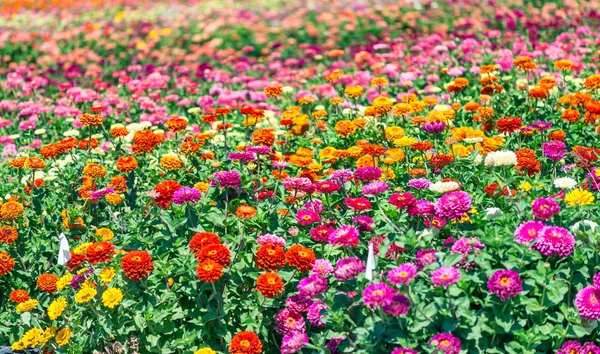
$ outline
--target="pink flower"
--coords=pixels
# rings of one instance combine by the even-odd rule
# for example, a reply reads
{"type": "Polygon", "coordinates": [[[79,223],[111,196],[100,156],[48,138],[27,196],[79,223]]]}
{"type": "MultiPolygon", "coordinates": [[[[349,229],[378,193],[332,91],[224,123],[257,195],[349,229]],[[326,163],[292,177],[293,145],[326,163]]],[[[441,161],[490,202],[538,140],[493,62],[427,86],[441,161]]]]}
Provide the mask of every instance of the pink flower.
{"type": "Polygon", "coordinates": [[[296,215],[296,220],[300,225],[304,226],[321,221],[321,217],[315,212],[312,210],[299,210],[296,215]]]}
{"type": "Polygon", "coordinates": [[[547,225],[540,221],[531,220],[525,222],[518,226],[514,233],[515,238],[515,242],[522,244],[527,244],[537,239],[540,231],[547,225]]]}
{"type": "Polygon", "coordinates": [[[453,267],[443,266],[433,271],[431,275],[431,279],[435,287],[443,286],[445,288],[455,283],[460,279],[461,275],[460,271],[453,267]]]}
{"type": "Polygon", "coordinates": [[[550,198],[545,198],[537,198],[532,205],[532,212],[535,217],[540,219],[547,220],[551,219],[553,215],[559,212],[561,208],[558,203],[554,200],[550,198]]]}
{"type": "Polygon", "coordinates": [[[418,274],[418,270],[417,266],[416,266],[411,263],[404,263],[393,269],[388,272],[387,279],[390,283],[398,285],[407,285],[411,283],[418,274]]]}
{"type": "Polygon", "coordinates": [[[532,247],[534,249],[539,251],[543,256],[550,256],[557,255],[561,258],[570,255],[573,251],[575,244],[575,239],[573,235],[569,233],[569,231],[563,228],[554,226],[545,226],[540,232],[536,242],[532,247]]]}

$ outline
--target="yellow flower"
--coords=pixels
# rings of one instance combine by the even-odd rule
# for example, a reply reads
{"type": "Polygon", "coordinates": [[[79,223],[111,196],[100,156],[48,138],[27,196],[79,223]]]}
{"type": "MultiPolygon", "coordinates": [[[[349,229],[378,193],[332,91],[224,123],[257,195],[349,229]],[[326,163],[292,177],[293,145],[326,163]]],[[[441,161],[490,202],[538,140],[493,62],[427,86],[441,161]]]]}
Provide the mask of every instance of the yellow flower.
{"type": "Polygon", "coordinates": [[[56,343],[60,346],[65,346],[69,341],[72,335],[72,331],[67,327],[60,330],[56,335],[56,343]]]}
{"type": "Polygon", "coordinates": [[[54,337],[58,329],[57,327],[54,326],[46,328],[40,340],[40,346],[44,346],[48,341],[54,337]]]}
{"type": "Polygon", "coordinates": [[[29,348],[33,348],[39,344],[43,340],[44,330],[37,328],[33,328],[28,331],[16,342],[12,344],[11,349],[16,350],[23,350],[29,348]]]}
{"type": "Polygon", "coordinates": [[[123,296],[121,289],[117,288],[107,288],[109,289],[105,290],[102,296],[102,301],[104,306],[112,309],[113,308],[121,303],[123,296]]]}
{"type": "Polygon", "coordinates": [[[593,195],[589,191],[581,189],[574,189],[574,190],[565,195],[564,201],[570,206],[587,205],[593,204],[595,199],[593,195]]]}
{"type": "Polygon", "coordinates": [[[97,293],[97,291],[95,288],[88,286],[82,286],[80,290],[76,293],[75,297],[75,301],[78,303],[86,303],[93,299],[97,293]]]}
{"type": "Polygon", "coordinates": [[[65,298],[64,297],[60,297],[60,298],[55,299],[49,306],[47,310],[50,320],[56,320],[62,313],[66,307],[67,306],[67,302],[65,298]]]}
{"type": "Polygon", "coordinates": [[[17,313],[19,313],[28,312],[39,304],[39,301],[32,299],[31,299],[27,301],[19,304],[16,308],[17,313]]]}
{"type": "Polygon", "coordinates": [[[174,279],[173,278],[169,278],[167,282],[169,287],[173,286],[174,282],[174,279]]]}
{"type": "Polygon", "coordinates": [[[86,273],[89,268],[87,267],[81,269],[76,273],[79,275],[86,273]]]}
{"type": "Polygon", "coordinates": [[[519,185],[519,189],[520,189],[527,192],[531,190],[532,189],[532,185],[529,182],[525,181],[519,185]]]}
{"type": "Polygon", "coordinates": [[[216,354],[216,352],[210,348],[203,348],[198,350],[193,354],[216,354]]]}
{"type": "Polygon", "coordinates": [[[398,147],[408,147],[415,143],[416,141],[416,139],[406,136],[402,136],[402,137],[393,141],[394,145],[398,147]]]}
{"type": "Polygon", "coordinates": [[[101,237],[102,239],[102,241],[109,241],[113,239],[114,238],[114,234],[110,229],[106,228],[98,228],[95,233],[97,237],[101,237]]]}
{"type": "Polygon", "coordinates": [[[89,242],[85,242],[87,243],[84,243],[74,249],[73,248],[73,253],[79,255],[85,255],[87,251],[87,248],[93,243],[89,242]]]}
{"type": "Polygon", "coordinates": [[[194,185],[194,188],[198,189],[200,192],[204,193],[208,191],[209,185],[208,183],[203,182],[199,182],[194,185]]]}
{"type": "Polygon", "coordinates": [[[106,284],[110,283],[114,278],[116,273],[114,268],[112,267],[108,267],[110,268],[105,268],[101,271],[99,275],[103,283],[106,284]]]}
{"type": "Polygon", "coordinates": [[[61,290],[66,287],[65,286],[69,285],[72,279],[73,279],[73,275],[71,273],[67,273],[60,278],[56,285],[58,290],[61,290]]]}

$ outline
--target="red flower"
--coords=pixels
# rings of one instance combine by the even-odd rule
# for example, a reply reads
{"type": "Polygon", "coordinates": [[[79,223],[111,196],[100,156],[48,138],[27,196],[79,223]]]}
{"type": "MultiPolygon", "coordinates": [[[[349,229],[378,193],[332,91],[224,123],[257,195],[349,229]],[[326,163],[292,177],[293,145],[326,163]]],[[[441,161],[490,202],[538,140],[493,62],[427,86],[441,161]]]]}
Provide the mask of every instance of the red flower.
{"type": "Polygon", "coordinates": [[[98,242],[94,243],[88,247],[86,253],[86,257],[90,264],[94,264],[106,262],[110,261],[115,253],[115,247],[111,242],[107,241],[98,242]]]}
{"type": "Polygon", "coordinates": [[[277,270],[285,266],[285,253],[282,247],[278,245],[269,244],[265,244],[260,246],[256,254],[256,264],[259,269],[268,270],[277,270]]]}
{"type": "Polygon", "coordinates": [[[297,268],[301,272],[307,271],[311,269],[316,259],[314,252],[312,250],[301,245],[296,244],[292,246],[287,250],[286,255],[286,260],[287,264],[297,268]]]}
{"type": "Polygon", "coordinates": [[[125,255],[121,261],[121,267],[128,278],[134,280],[139,280],[148,277],[153,270],[153,264],[151,255],[145,251],[132,251],[125,255]]]}
{"type": "Polygon", "coordinates": [[[244,332],[237,333],[232,339],[229,346],[229,352],[232,354],[258,354],[262,353],[262,343],[256,334],[252,332],[248,331],[242,331],[244,332]]]}

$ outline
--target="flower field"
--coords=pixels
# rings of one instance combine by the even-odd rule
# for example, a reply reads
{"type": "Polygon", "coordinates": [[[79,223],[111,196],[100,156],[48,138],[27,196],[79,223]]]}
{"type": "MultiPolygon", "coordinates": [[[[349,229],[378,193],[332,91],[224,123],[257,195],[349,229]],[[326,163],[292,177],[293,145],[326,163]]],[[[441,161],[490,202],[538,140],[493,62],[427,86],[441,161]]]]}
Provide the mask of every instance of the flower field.
{"type": "Polygon", "coordinates": [[[600,316],[600,69],[600,3],[593,1],[474,0],[452,1],[246,1],[64,1],[16,1],[0,9],[0,301],[0,344],[17,352],[64,353],[184,353],[188,354],[331,353],[518,353],[599,354],[597,329],[600,316]]]}

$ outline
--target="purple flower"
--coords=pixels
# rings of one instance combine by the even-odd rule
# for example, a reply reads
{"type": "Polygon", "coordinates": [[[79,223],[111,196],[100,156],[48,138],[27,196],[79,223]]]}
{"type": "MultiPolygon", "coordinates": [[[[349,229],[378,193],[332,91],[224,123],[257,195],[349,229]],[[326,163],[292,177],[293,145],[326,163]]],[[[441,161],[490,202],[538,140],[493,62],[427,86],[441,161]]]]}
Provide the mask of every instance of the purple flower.
{"type": "Polygon", "coordinates": [[[553,215],[559,212],[561,208],[555,200],[551,198],[545,198],[537,198],[532,205],[532,212],[535,217],[540,219],[547,220],[551,219],[553,215]]]}
{"type": "Polygon", "coordinates": [[[232,161],[241,161],[246,163],[252,161],[256,160],[256,156],[255,154],[251,152],[246,151],[244,152],[232,152],[228,155],[228,159],[232,161]]]}
{"type": "Polygon", "coordinates": [[[362,190],[362,194],[365,195],[377,195],[389,190],[389,185],[385,182],[376,181],[367,184],[363,186],[362,190]]]}
{"type": "Polygon", "coordinates": [[[486,247],[476,238],[461,238],[452,245],[451,252],[454,253],[462,253],[463,255],[471,253],[475,249],[480,250],[486,247]]]}
{"type": "Polygon", "coordinates": [[[195,204],[199,200],[201,199],[201,192],[197,189],[190,187],[184,186],[179,189],[173,194],[173,203],[179,205],[189,203],[195,204]]]}
{"type": "Polygon", "coordinates": [[[300,281],[297,287],[299,291],[299,295],[304,298],[315,298],[322,293],[326,292],[328,288],[328,283],[327,279],[318,274],[312,274],[307,277],[301,280],[300,281]]]}
{"type": "Polygon", "coordinates": [[[598,274],[595,274],[593,278],[594,286],[598,287],[599,289],[600,287],[600,273],[596,273],[598,274]]]}
{"type": "Polygon", "coordinates": [[[332,273],[333,272],[333,268],[332,264],[328,261],[324,259],[317,259],[313,265],[312,271],[320,275],[327,275],[332,273]]]}
{"type": "Polygon", "coordinates": [[[420,249],[422,250],[418,250],[415,258],[415,263],[419,269],[422,269],[428,265],[435,263],[437,261],[436,252],[438,252],[434,249],[420,249]]]}
{"type": "Polygon", "coordinates": [[[554,226],[546,226],[541,230],[536,242],[532,247],[534,249],[539,251],[543,256],[550,256],[557,255],[561,258],[570,255],[573,251],[575,244],[575,239],[573,235],[569,233],[569,231],[563,228],[554,226]]]}
{"type": "Polygon", "coordinates": [[[351,171],[349,170],[344,169],[340,170],[337,170],[330,174],[331,180],[332,180],[336,182],[341,183],[348,181],[351,176],[353,175],[351,171]]]}
{"type": "Polygon", "coordinates": [[[541,131],[547,130],[547,129],[551,128],[553,124],[550,122],[541,121],[537,121],[532,123],[532,126],[541,131]]]}
{"type": "Polygon", "coordinates": [[[458,354],[461,349],[461,345],[460,340],[449,333],[441,333],[432,337],[429,343],[429,346],[435,348],[440,351],[441,351],[445,354],[458,354]]]}
{"type": "Polygon", "coordinates": [[[275,317],[276,324],[275,329],[278,333],[283,334],[289,333],[293,331],[297,331],[304,332],[306,327],[304,319],[300,313],[291,310],[287,308],[283,308],[275,317]]]}
{"type": "Polygon", "coordinates": [[[447,125],[443,122],[425,122],[422,127],[425,132],[432,134],[436,134],[440,133],[444,131],[447,125]]]}
{"type": "Polygon", "coordinates": [[[522,281],[518,272],[510,270],[499,270],[494,273],[489,279],[487,284],[488,286],[488,291],[497,295],[503,301],[509,298],[516,296],[522,292],[522,281]]]}
{"type": "Polygon", "coordinates": [[[599,347],[595,344],[591,342],[584,344],[581,350],[581,353],[584,354],[600,354],[600,347],[599,347]]]}
{"type": "Polygon", "coordinates": [[[305,226],[310,225],[308,224],[316,223],[321,221],[321,217],[315,212],[311,210],[299,210],[296,215],[296,220],[300,225],[305,226]]]}
{"type": "Polygon", "coordinates": [[[297,294],[287,298],[285,302],[287,308],[294,312],[300,313],[307,312],[309,308],[312,303],[313,302],[309,299],[301,297],[299,294],[297,294]]]}
{"type": "Polygon", "coordinates": [[[443,286],[445,288],[455,283],[460,279],[461,275],[460,271],[453,267],[443,266],[432,272],[431,276],[431,280],[434,284],[435,287],[443,286]]]}
{"type": "Polygon", "coordinates": [[[293,331],[288,333],[284,336],[282,340],[281,351],[282,354],[290,354],[295,353],[301,350],[308,342],[308,336],[302,331],[293,331]]]}
{"type": "Polygon", "coordinates": [[[355,224],[357,224],[360,230],[363,231],[367,232],[371,231],[374,226],[374,221],[371,217],[363,215],[359,215],[351,219],[351,221],[355,224]]]}
{"type": "Polygon", "coordinates": [[[409,312],[410,308],[410,302],[406,296],[402,294],[398,293],[392,297],[392,302],[389,304],[383,306],[382,309],[384,313],[394,316],[405,315],[409,312]]]}
{"type": "Polygon", "coordinates": [[[344,281],[349,280],[355,278],[359,274],[365,271],[366,267],[364,262],[358,258],[352,257],[340,259],[337,263],[334,272],[335,278],[339,281],[344,281]]]}
{"type": "Polygon", "coordinates": [[[514,233],[515,241],[520,244],[527,244],[537,239],[540,231],[547,225],[540,221],[531,220],[523,223],[518,226],[514,233]]]}
{"type": "Polygon", "coordinates": [[[303,208],[311,210],[318,214],[320,214],[324,212],[325,210],[325,208],[320,200],[313,200],[315,201],[310,201],[305,203],[303,206],[303,208]]]}
{"type": "Polygon", "coordinates": [[[395,293],[394,289],[385,283],[379,283],[375,284],[371,284],[366,287],[363,292],[363,301],[366,306],[372,308],[379,306],[383,306],[387,305],[392,304],[395,293]]]}
{"type": "Polygon", "coordinates": [[[566,150],[566,145],[561,141],[549,141],[551,142],[546,142],[542,144],[542,153],[552,161],[558,161],[562,159],[564,154],[566,150]]]}
{"type": "Polygon", "coordinates": [[[223,171],[215,173],[214,177],[218,182],[219,186],[225,188],[225,187],[238,188],[241,183],[241,177],[239,173],[234,170],[229,171],[223,171]]]}
{"type": "Polygon", "coordinates": [[[250,146],[246,148],[247,153],[248,152],[260,154],[269,154],[271,153],[271,149],[267,146],[250,146]]]}
{"type": "Polygon", "coordinates": [[[362,167],[357,169],[354,174],[354,178],[360,181],[365,182],[373,181],[378,180],[382,177],[382,172],[380,168],[375,166],[368,166],[366,167],[362,167]]]}
{"type": "Polygon", "coordinates": [[[435,209],[436,215],[443,218],[454,219],[459,219],[464,216],[464,214],[470,210],[472,202],[472,200],[468,193],[461,191],[454,191],[444,195],[437,201],[435,205],[435,209]]]}
{"type": "Polygon", "coordinates": [[[317,327],[324,327],[326,323],[322,322],[322,311],[328,309],[328,306],[324,304],[319,300],[315,301],[309,308],[307,314],[307,318],[311,325],[317,327]]]}
{"type": "Polygon", "coordinates": [[[355,246],[359,243],[359,232],[356,227],[347,225],[343,225],[331,233],[328,240],[330,244],[335,245],[339,245],[344,247],[355,246]]]}
{"type": "Polygon", "coordinates": [[[345,339],[342,335],[342,337],[335,337],[330,340],[325,346],[325,348],[329,350],[331,353],[332,354],[337,354],[341,353],[338,348],[339,343],[340,343],[345,339]]]}
{"type": "Polygon", "coordinates": [[[591,320],[596,320],[600,319],[600,288],[593,286],[588,286],[577,293],[575,300],[575,304],[579,312],[580,316],[586,319],[591,320]]]}
{"type": "Polygon", "coordinates": [[[423,178],[418,178],[420,179],[412,179],[408,181],[407,186],[418,190],[424,189],[428,189],[431,184],[432,183],[428,180],[423,178]]]}
{"type": "Polygon", "coordinates": [[[600,168],[597,168],[588,173],[586,179],[591,190],[596,192],[600,191],[600,168]]]}
{"type": "Polygon", "coordinates": [[[390,283],[398,285],[407,285],[411,283],[418,274],[418,267],[411,263],[404,263],[393,269],[389,271],[387,275],[387,279],[390,283]]]}

